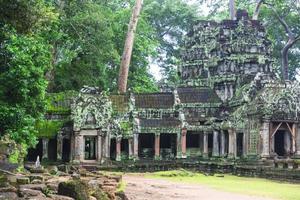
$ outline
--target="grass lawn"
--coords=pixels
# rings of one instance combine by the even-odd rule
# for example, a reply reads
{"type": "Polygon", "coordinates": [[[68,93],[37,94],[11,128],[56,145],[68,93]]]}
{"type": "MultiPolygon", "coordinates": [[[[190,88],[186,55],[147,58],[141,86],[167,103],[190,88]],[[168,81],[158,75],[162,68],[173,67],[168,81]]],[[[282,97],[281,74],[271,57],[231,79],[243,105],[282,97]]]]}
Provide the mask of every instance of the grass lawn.
{"type": "Polygon", "coordinates": [[[282,200],[300,200],[300,184],[294,184],[279,182],[258,178],[250,178],[240,177],[229,175],[224,175],[224,177],[212,176],[206,176],[202,174],[198,173],[191,172],[183,170],[178,170],[174,171],[168,171],[152,173],[146,175],[146,177],[153,178],[166,179],[172,181],[191,183],[201,184],[209,186],[213,188],[229,192],[251,195],[266,197],[282,200]]]}

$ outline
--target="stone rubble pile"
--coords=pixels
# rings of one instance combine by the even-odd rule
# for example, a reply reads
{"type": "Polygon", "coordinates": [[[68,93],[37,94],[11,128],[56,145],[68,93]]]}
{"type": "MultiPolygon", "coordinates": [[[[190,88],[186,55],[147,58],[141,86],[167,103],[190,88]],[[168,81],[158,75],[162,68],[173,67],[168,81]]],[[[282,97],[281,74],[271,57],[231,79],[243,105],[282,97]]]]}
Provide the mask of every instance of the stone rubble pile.
{"type": "Polygon", "coordinates": [[[122,180],[122,176],[112,175],[106,175],[100,172],[89,172],[82,168],[60,166],[59,169],[67,169],[67,171],[59,171],[57,166],[52,166],[47,168],[47,170],[42,167],[38,169],[34,168],[30,168],[30,173],[19,174],[15,174],[4,171],[0,171],[0,200],[28,200],[26,199],[35,200],[90,200],[118,200],[127,199],[123,193],[117,191],[122,180]]]}

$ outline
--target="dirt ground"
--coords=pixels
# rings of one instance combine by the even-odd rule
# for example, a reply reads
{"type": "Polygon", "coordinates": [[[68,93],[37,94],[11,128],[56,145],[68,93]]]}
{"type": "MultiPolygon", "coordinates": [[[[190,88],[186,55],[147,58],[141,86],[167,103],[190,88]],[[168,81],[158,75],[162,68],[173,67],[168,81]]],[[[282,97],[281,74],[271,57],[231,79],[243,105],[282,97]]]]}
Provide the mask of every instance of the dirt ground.
{"type": "Polygon", "coordinates": [[[129,199],[130,200],[271,200],[273,199],[264,198],[260,197],[250,196],[225,192],[210,188],[204,185],[171,182],[166,180],[153,179],[147,178],[141,175],[134,175],[128,174],[123,177],[123,179],[126,183],[126,187],[125,192],[129,199]]]}

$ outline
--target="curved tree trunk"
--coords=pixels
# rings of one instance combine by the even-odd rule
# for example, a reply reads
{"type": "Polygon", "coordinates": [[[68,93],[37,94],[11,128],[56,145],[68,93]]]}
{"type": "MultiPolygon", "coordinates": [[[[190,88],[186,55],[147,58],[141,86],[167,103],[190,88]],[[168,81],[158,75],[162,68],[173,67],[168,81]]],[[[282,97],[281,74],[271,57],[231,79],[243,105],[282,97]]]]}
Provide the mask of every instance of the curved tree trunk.
{"type": "Polygon", "coordinates": [[[288,55],[290,48],[292,48],[293,45],[300,39],[299,37],[297,38],[291,37],[285,45],[281,52],[282,60],[282,75],[284,79],[285,80],[289,80],[289,60],[288,55]]]}
{"type": "Polygon", "coordinates": [[[132,14],[128,28],[127,36],[126,37],[122,59],[120,67],[118,83],[118,88],[120,93],[126,93],[129,68],[129,67],[131,60],[132,53],[134,41],[135,34],[140,14],[142,8],[143,0],[136,0],[136,3],[134,8],[132,14]]]}
{"type": "Polygon", "coordinates": [[[254,20],[258,20],[259,15],[260,11],[260,9],[262,5],[264,2],[264,0],[257,0],[256,6],[253,16],[252,20],[253,19],[254,20]]]}

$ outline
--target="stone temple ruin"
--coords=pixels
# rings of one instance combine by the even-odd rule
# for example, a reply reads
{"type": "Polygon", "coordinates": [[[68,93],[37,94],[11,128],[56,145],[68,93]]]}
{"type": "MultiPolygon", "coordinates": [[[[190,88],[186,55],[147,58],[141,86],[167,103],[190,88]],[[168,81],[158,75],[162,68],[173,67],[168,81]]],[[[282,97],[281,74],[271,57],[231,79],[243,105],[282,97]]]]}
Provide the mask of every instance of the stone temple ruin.
{"type": "Polygon", "coordinates": [[[224,20],[220,22],[210,21],[198,21],[186,36],[182,57],[182,62],[178,71],[181,81],[175,88],[165,90],[169,92],[133,94],[107,94],[92,87],[84,87],[79,94],[51,102],[53,110],[46,115],[47,121],[54,121],[65,120],[62,127],[51,138],[41,137],[37,151],[32,150],[29,154],[33,157],[39,155],[43,158],[61,159],[75,163],[100,165],[111,160],[121,163],[127,162],[138,163],[150,161],[154,163],[189,161],[213,162],[217,165],[228,163],[243,163],[282,168],[298,168],[297,158],[300,158],[300,126],[299,122],[300,108],[300,83],[288,81],[284,82],[278,78],[273,70],[272,47],[260,22],[249,19],[248,14],[244,11],[238,11],[236,20],[224,20]]]}

